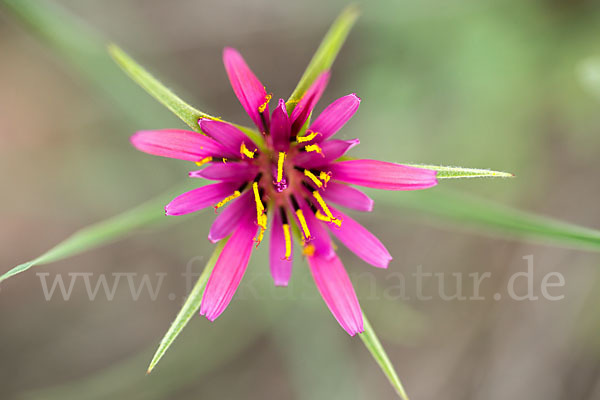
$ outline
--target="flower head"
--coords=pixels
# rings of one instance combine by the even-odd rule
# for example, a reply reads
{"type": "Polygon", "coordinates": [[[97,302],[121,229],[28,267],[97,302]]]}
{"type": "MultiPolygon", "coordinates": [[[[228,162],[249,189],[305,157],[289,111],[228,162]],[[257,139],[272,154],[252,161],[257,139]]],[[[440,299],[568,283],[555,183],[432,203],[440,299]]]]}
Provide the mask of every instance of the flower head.
{"type": "Polygon", "coordinates": [[[230,236],[218,259],[203,295],[200,313],[212,321],[222,313],[231,300],[243,276],[253,249],[262,242],[266,230],[270,228],[270,270],[276,286],[286,286],[292,274],[293,237],[299,240],[316,284],[325,302],[342,327],[351,335],[363,332],[362,312],[350,280],[334,249],[329,232],[364,261],[376,267],[386,268],[392,257],[383,244],[363,226],[331,205],[335,204],[359,211],[372,211],[373,200],[350,184],[388,190],[412,190],[428,188],[437,184],[436,171],[375,160],[339,160],[360,141],[331,139],[356,112],[361,100],[353,93],[336,100],[311,122],[311,114],[329,81],[329,71],[321,74],[288,114],[285,101],[280,99],[270,111],[272,97],[236,50],[226,47],[223,56],[225,67],[235,94],[263,137],[265,145],[260,147],[236,126],[219,120],[203,118],[198,121],[202,134],[181,130],[138,131],[130,140],[137,149],[152,154],[195,162],[202,169],[189,172],[191,177],[218,181],[178,196],[165,207],[166,215],[183,215],[212,206],[219,213],[211,227],[208,237],[213,243],[230,236]]]}

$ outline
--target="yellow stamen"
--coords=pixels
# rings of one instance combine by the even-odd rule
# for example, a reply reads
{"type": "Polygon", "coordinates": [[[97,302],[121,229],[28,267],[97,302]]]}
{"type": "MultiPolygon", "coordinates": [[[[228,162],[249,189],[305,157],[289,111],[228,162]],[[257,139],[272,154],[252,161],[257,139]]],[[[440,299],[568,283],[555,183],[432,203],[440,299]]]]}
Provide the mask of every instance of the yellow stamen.
{"type": "Polygon", "coordinates": [[[265,210],[261,199],[260,196],[258,188],[258,184],[257,182],[253,182],[253,190],[255,198],[256,207],[257,213],[257,224],[260,226],[264,229],[266,229],[266,216],[265,216],[264,215],[264,210],[265,210]]]}
{"type": "Polygon", "coordinates": [[[327,184],[331,178],[331,176],[329,172],[327,173],[323,171],[321,171],[319,175],[319,177],[324,183],[326,188],[327,184]]]}
{"type": "Polygon", "coordinates": [[[277,175],[277,183],[281,182],[283,178],[283,167],[284,161],[286,157],[286,153],[284,152],[279,152],[278,164],[277,175]]]}
{"type": "Polygon", "coordinates": [[[304,247],[303,254],[310,257],[311,256],[313,256],[315,252],[315,246],[311,244],[309,244],[304,247]]]}
{"type": "Polygon", "coordinates": [[[311,133],[305,136],[297,136],[296,139],[298,143],[301,143],[310,141],[316,137],[317,135],[321,135],[320,134],[319,132],[311,132],[311,133]]]}
{"type": "Polygon", "coordinates": [[[322,153],[322,149],[316,144],[312,144],[305,146],[304,150],[305,149],[308,152],[316,152],[324,156],[322,153]]]}
{"type": "Polygon", "coordinates": [[[336,226],[341,227],[342,223],[342,220],[338,219],[339,218],[332,219],[329,217],[323,214],[322,214],[320,210],[316,210],[318,211],[315,214],[316,218],[320,220],[325,222],[334,223],[336,226]]]}
{"type": "Polygon", "coordinates": [[[196,165],[200,167],[207,163],[212,161],[212,157],[210,156],[208,157],[207,157],[198,162],[196,162],[196,165]]]}
{"type": "Polygon", "coordinates": [[[285,255],[284,259],[286,260],[290,260],[292,247],[291,239],[290,228],[289,224],[283,224],[283,229],[285,244],[285,255]]]}
{"type": "Polygon", "coordinates": [[[321,208],[325,214],[325,216],[324,216],[318,212],[317,218],[322,220],[326,220],[328,222],[332,222],[339,226],[341,226],[341,221],[340,221],[335,217],[334,217],[332,213],[323,199],[318,191],[313,191],[313,195],[319,204],[321,208]],[[320,217],[323,217],[327,219],[323,219],[320,217]]]}
{"type": "Polygon", "coordinates": [[[240,196],[241,195],[240,191],[236,190],[233,194],[227,197],[218,203],[214,207],[216,212],[218,208],[220,208],[230,201],[240,196]]]}
{"type": "Polygon", "coordinates": [[[243,141],[240,147],[240,154],[243,155],[247,156],[249,158],[254,158],[254,155],[256,150],[252,151],[249,150],[246,146],[244,142],[243,141]]]}
{"type": "Polygon", "coordinates": [[[267,224],[267,214],[262,214],[258,220],[258,224],[260,228],[260,230],[255,240],[256,242],[256,248],[260,244],[263,239],[267,224]]]}
{"type": "Polygon", "coordinates": [[[272,94],[267,94],[265,97],[265,102],[257,108],[260,113],[263,113],[264,112],[272,97],[272,94]]]}
{"type": "Polygon", "coordinates": [[[267,216],[264,211],[265,209],[261,199],[258,187],[258,182],[253,182],[253,190],[255,199],[257,215],[257,225],[261,228],[255,240],[257,242],[257,246],[259,245],[263,238],[265,230],[267,229],[267,216]]]}
{"type": "Polygon", "coordinates": [[[317,176],[316,176],[311,172],[309,170],[305,169],[304,171],[304,175],[311,179],[319,189],[320,188],[323,186],[323,183],[319,180],[317,176]]]}
{"type": "Polygon", "coordinates": [[[311,237],[311,235],[306,222],[305,218],[301,209],[297,209],[299,210],[296,210],[296,214],[301,225],[305,239],[305,240],[309,240],[311,237]]]}

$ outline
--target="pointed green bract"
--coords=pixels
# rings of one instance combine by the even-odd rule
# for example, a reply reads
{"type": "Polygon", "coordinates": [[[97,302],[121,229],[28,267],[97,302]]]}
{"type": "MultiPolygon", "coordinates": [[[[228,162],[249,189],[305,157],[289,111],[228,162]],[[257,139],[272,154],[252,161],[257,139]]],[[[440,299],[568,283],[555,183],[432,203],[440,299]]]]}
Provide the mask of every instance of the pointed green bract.
{"type": "Polygon", "coordinates": [[[351,5],[342,12],[334,22],[323,39],[296,87],[286,103],[288,113],[290,113],[306,91],[321,73],[331,68],[334,61],[359,15],[359,11],[357,6],[351,5]]]}
{"type": "MultiPolygon", "coordinates": [[[[191,128],[195,131],[200,132],[200,128],[198,122],[200,118],[222,121],[222,119],[212,116],[197,109],[188,104],[170,90],[154,77],[123,50],[115,44],[108,44],[108,50],[110,54],[115,61],[128,75],[132,79],[177,116],[191,128]]],[[[241,130],[261,148],[264,146],[264,140],[261,134],[252,129],[235,124],[233,124],[241,130]]]]}
{"type": "Polygon", "coordinates": [[[150,94],[176,115],[195,131],[199,131],[198,119],[205,118],[219,120],[219,118],[214,117],[196,109],[185,102],[162,84],[119,47],[114,44],[108,44],[108,51],[115,61],[129,76],[132,79],[142,87],[150,94]]]}
{"type": "MultiPolygon", "coordinates": [[[[130,210],[101,222],[94,224],[80,230],[45,253],[31,261],[22,264],[12,269],[0,276],[0,282],[25,271],[36,265],[46,264],[70,257],[124,237],[136,229],[146,225],[172,222],[178,219],[165,217],[164,207],[174,196],[182,191],[182,186],[130,210]]],[[[188,189],[189,185],[184,186],[188,189]]]]}
{"type": "Polygon", "coordinates": [[[481,169],[456,167],[414,164],[403,164],[409,166],[433,170],[437,171],[437,179],[478,178],[509,178],[514,177],[514,174],[506,172],[496,171],[485,169],[481,169]]]}
{"type": "Polygon", "coordinates": [[[404,400],[408,400],[408,397],[404,388],[391,362],[363,311],[364,332],[359,334],[359,336],[370,353],[382,370],[399,397],[404,400]]]}
{"type": "Polygon", "coordinates": [[[600,251],[600,230],[588,228],[532,213],[522,211],[484,199],[439,188],[422,191],[409,192],[399,194],[387,192],[380,192],[374,193],[375,204],[393,209],[402,208],[433,216],[438,220],[444,219],[454,222],[454,226],[462,228],[474,228],[480,233],[500,235],[506,237],[519,237],[533,242],[544,243],[548,242],[568,248],[583,249],[594,251],[600,251]]]}
{"type": "Polygon", "coordinates": [[[162,340],[148,368],[147,373],[151,372],[180,333],[191,319],[199,310],[203,293],[209,278],[216,263],[228,239],[223,239],[217,245],[198,280],[190,293],[181,309],[162,340]]]}

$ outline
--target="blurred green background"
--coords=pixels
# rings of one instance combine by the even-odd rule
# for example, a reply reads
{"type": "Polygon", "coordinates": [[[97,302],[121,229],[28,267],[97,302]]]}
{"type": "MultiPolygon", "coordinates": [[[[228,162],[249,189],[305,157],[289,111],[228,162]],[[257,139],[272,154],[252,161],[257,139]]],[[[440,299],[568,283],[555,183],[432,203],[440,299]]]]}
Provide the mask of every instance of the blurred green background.
{"type": "MultiPolygon", "coordinates": [[[[64,9],[53,33],[38,29],[0,1],[0,170],[1,272],[42,253],[77,229],[130,208],[184,181],[190,164],[151,157],[133,150],[127,139],[135,130],[185,126],[127,79],[114,65],[104,70],[103,40],[118,42],[169,87],[203,111],[248,125],[249,121],[230,88],[220,59],[223,46],[237,47],[274,97],[288,97],[326,30],[346,2],[204,1],[105,1],[59,0],[28,3],[64,9]],[[70,39],[68,52],[41,38],[65,33],[70,39]],[[96,35],[98,47],[88,46],[89,34],[96,35]],[[69,33],[73,17],[79,33],[69,33]]],[[[254,256],[235,300],[215,324],[195,317],[151,376],[143,375],[157,345],[179,308],[187,290],[183,276],[187,265],[199,272],[214,247],[205,239],[213,213],[206,212],[156,230],[146,229],[128,239],[13,278],[0,285],[0,399],[233,399],[392,399],[395,394],[363,346],[343,333],[317,294],[302,260],[297,260],[290,289],[272,288],[263,245],[254,256]],[[91,302],[82,283],[75,284],[70,300],[45,299],[37,272],[50,272],[49,280],[72,273],[129,273],[166,275],[156,300],[143,293],[135,302],[126,283],[119,286],[112,302],[101,295],[91,302]]],[[[600,56],[600,4],[594,0],[360,1],[363,14],[335,64],[331,83],[317,111],[338,97],[354,91],[363,99],[360,110],[339,136],[362,139],[353,155],[390,161],[480,167],[515,172],[517,179],[444,181],[442,185],[526,210],[591,227],[600,227],[598,174],[600,94],[580,79],[589,59],[600,56]]],[[[377,206],[371,215],[351,214],[377,234],[395,256],[388,271],[372,269],[344,249],[339,249],[364,307],[413,399],[600,399],[599,283],[597,254],[486,236],[408,210],[377,206]],[[562,301],[493,300],[514,273],[525,271],[527,255],[533,255],[536,293],[545,274],[559,271],[565,278],[562,301]],[[420,265],[425,272],[444,273],[448,293],[454,292],[452,273],[463,273],[465,294],[470,295],[468,273],[492,274],[481,287],[482,301],[442,300],[434,277],[423,280],[430,300],[418,300],[412,277],[420,265]],[[406,278],[406,300],[396,294],[399,272],[406,278]]]]}

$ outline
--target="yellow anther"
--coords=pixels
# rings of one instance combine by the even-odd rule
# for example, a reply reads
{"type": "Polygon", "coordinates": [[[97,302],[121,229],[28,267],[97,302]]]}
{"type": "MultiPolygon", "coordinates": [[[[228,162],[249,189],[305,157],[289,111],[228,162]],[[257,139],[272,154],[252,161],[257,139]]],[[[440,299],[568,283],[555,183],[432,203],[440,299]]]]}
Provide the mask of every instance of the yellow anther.
{"type": "Polygon", "coordinates": [[[208,157],[207,157],[198,162],[196,162],[196,165],[200,167],[207,163],[212,161],[213,158],[210,156],[208,157]]]}
{"type": "Polygon", "coordinates": [[[253,182],[253,190],[255,199],[257,214],[257,224],[262,227],[260,228],[266,229],[266,215],[264,215],[264,210],[265,210],[261,199],[258,188],[258,184],[257,182],[253,182]]]}
{"type": "Polygon", "coordinates": [[[324,185],[323,184],[316,175],[315,175],[311,172],[309,170],[305,169],[303,174],[313,181],[318,188],[320,188],[324,185]]]}
{"type": "Polygon", "coordinates": [[[301,209],[297,209],[299,210],[296,210],[296,214],[300,223],[301,227],[302,228],[305,240],[309,240],[311,237],[305,218],[301,209]]]}
{"type": "Polygon", "coordinates": [[[263,238],[265,230],[267,229],[267,216],[264,211],[265,209],[263,204],[261,198],[258,187],[258,182],[253,182],[253,190],[255,199],[257,215],[257,225],[261,228],[255,240],[257,242],[257,246],[259,245],[263,238]]]}
{"type": "Polygon", "coordinates": [[[284,259],[286,260],[290,260],[292,248],[292,246],[290,228],[289,224],[283,224],[283,229],[285,244],[285,254],[284,259]]]}
{"type": "Polygon", "coordinates": [[[341,227],[342,223],[342,220],[338,219],[339,218],[332,219],[329,217],[323,214],[322,214],[320,210],[316,210],[318,211],[315,213],[316,218],[322,221],[335,224],[338,228],[341,227]]]}
{"type": "Polygon", "coordinates": [[[278,160],[277,177],[277,181],[275,182],[279,183],[282,181],[283,177],[283,169],[284,161],[286,157],[286,153],[284,152],[279,152],[278,160]]]}
{"type": "Polygon", "coordinates": [[[256,246],[257,248],[263,239],[267,224],[267,214],[263,214],[258,218],[259,232],[256,238],[255,237],[256,246]]]}
{"type": "Polygon", "coordinates": [[[265,213],[263,213],[258,224],[261,228],[262,231],[266,230],[267,224],[267,219],[268,221],[267,214],[265,213]]]}
{"type": "Polygon", "coordinates": [[[331,174],[329,172],[327,173],[323,171],[321,171],[319,175],[319,178],[324,181],[325,186],[325,188],[327,184],[331,178],[331,174]]]}
{"type": "MultiPolygon", "coordinates": [[[[319,204],[321,208],[325,214],[325,216],[321,215],[317,215],[317,218],[328,222],[332,222],[336,224],[336,225],[341,226],[341,221],[340,221],[335,217],[334,217],[332,213],[323,199],[318,191],[313,191],[313,195],[319,204]],[[336,221],[339,221],[339,225],[338,224],[336,221]],[[320,218],[323,217],[327,219],[320,218]]],[[[317,214],[321,214],[318,211],[317,214]]]]}
{"type": "Polygon", "coordinates": [[[303,250],[303,254],[310,257],[311,256],[313,256],[315,252],[315,246],[311,244],[309,244],[305,246],[303,250]]]}
{"type": "Polygon", "coordinates": [[[254,158],[254,155],[256,150],[252,151],[249,150],[246,146],[244,142],[243,141],[240,147],[240,153],[243,157],[244,155],[247,156],[249,158],[254,158]]]}
{"type": "Polygon", "coordinates": [[[225,165],[227,162],[227,158],[223,158],[222,161],[225,165]]]}
{"type": "Polygon", "coordinates": [[[322,152],[322,149],[316,144],[312,144],[305,146],[304,150],[305,149],[308,152],[315,152],[324,156],[322,152]]]}
{"type": "Polygon", "coordinates": [[[218,203],[214,207],[216,212],[218,208],[220,208],[230,201],[240,196],[241,195],[240,191],[236,190],[233,194],[227,197],[218,203]]]}
{"type": "Polygon", "coordinates": [[[265,102],[258,107],[258,111],[261,113],[263,113],[264,112],[272,97],[272,94],[267,94],[265,97],[265,102]]]}
{"type": "Polygon", "coordinates": [[[321,135],[320,134],[319,132],[312,132],[311,130],[311,133],[305,136],[297,136],[296,139],[298,143],[301,143],[310,141],[316,137],[317,135],[321,135]]]}

